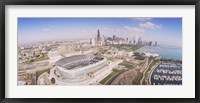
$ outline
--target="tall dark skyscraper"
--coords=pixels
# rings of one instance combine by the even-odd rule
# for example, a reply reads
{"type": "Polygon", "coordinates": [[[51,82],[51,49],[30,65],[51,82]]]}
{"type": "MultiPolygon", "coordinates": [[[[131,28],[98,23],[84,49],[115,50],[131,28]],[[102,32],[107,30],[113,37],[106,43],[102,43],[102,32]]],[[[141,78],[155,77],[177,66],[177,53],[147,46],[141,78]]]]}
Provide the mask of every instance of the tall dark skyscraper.
{"type": "Polygon", "coordinates": [[[97,33],[97,41],[100,41],[100,32],[98,28],[97,33]]]}
{"type": "Polygon", "coordinates": [[[117,40],[116,39],[116,36],[114,34],[113,36],[113,41],[117,40]]]}
{"type": "Polygon", "coordinates": [[[152,46],[152,41],[150,41],[149,44],[149,46],[152,46]]]}
{"type": "Polygon", "coordinates": [[[154,46],[157,46],[157,41],[156,41],[154,46]]]}
{"type": "Polygon", "coordinates": [[[92,44],[92,39],[90,39],[90,44],[92,44]]]}

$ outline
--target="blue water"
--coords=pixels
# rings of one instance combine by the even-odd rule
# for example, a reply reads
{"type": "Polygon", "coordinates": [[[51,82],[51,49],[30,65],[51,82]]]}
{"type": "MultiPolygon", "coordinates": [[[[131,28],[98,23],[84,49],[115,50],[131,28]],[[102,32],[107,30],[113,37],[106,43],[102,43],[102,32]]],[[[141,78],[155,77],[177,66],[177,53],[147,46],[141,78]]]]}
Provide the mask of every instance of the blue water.
{"type": "Polygon", "coordinates": [[[144,52],[155,53],[159,55],[160,56],[162,57],[160,58],[171,59],[178,60],[182,60],[182,49],[183,48],[179,47],[165,46],[167,45],[163,46],[160,46],[160,45],[158,46],[146,46],[142,48],[141,47],[138,51],[137,49],[137,52],[144,52]]]}

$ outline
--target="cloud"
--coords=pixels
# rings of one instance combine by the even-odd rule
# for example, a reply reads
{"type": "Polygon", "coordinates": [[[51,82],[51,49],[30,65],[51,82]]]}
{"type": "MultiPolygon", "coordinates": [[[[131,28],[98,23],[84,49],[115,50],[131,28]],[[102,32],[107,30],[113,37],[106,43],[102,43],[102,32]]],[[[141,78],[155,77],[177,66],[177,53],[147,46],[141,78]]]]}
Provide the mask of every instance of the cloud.
{"type": "Polygon", "coordinates": [[[151,22],[145,22],[147,23],[142,23],[138,25],[141,27],[146,28],[157,29],[161,29],[161,26],[159,25],[157,25],[151,22]]]}
{"type": "Polygon", "coordinates": [[[46,32],[51,30],[49,29],[51,28],[45,28],[41,30],[44,31],[46,32]]]}
{"type": "Polygon", "coordinates": [[[132,27],[126,26],[123,27],[131,32],[138,33],[145,33],[145,30],[141,28],[132,27]]]}
{"type": "Polygon", "coordinates": [[[132,19],[142,21],[152,20],[152,18],[140,17],[136,18],[132,18],[132,19]]]}

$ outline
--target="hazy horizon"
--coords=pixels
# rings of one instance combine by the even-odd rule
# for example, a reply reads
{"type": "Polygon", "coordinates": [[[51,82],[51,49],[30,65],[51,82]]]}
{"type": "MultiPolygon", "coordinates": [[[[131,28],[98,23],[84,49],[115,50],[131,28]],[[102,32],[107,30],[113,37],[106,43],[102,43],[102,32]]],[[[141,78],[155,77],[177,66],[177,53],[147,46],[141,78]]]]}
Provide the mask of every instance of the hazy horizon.
{"type": "Polygon", "coordinates": [[[137,35],[141,36],[143,41],[145,40],[148,41],[158,41],[156,42],[163,44],[167,44],[182,47],[182,18],[18,18],[18,44],[25,43],[37,42],[42,41],[58,40],[77,39],[89,39],[95,37],[98,28],[100,31],[100,35],[106,37],[111,37],[114,35],[118,36],[117,37],[133,39],[132,38],[137,35]]]}

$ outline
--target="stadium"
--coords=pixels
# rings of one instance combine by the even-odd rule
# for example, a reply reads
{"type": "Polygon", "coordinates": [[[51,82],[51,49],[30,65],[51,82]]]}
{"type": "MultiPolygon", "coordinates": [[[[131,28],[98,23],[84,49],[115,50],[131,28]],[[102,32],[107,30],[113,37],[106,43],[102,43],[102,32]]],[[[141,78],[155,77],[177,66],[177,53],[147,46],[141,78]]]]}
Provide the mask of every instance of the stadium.
{"type": "Polygon", "coordinates": [[[82,54],[84,55],[74,55],[69,57],[65,57],[65,58],[59,60],[55,63],[56,65],[53,70],[52,68],[51,74],[52,76],[56,80],[57,84],[62,84],[77,83],[86,82],[95,75],[92,75],[96,73],[99,71],[103,68],[109,65],[106,58],[97,57],[93,55],[86,55],[82,54]]]}

